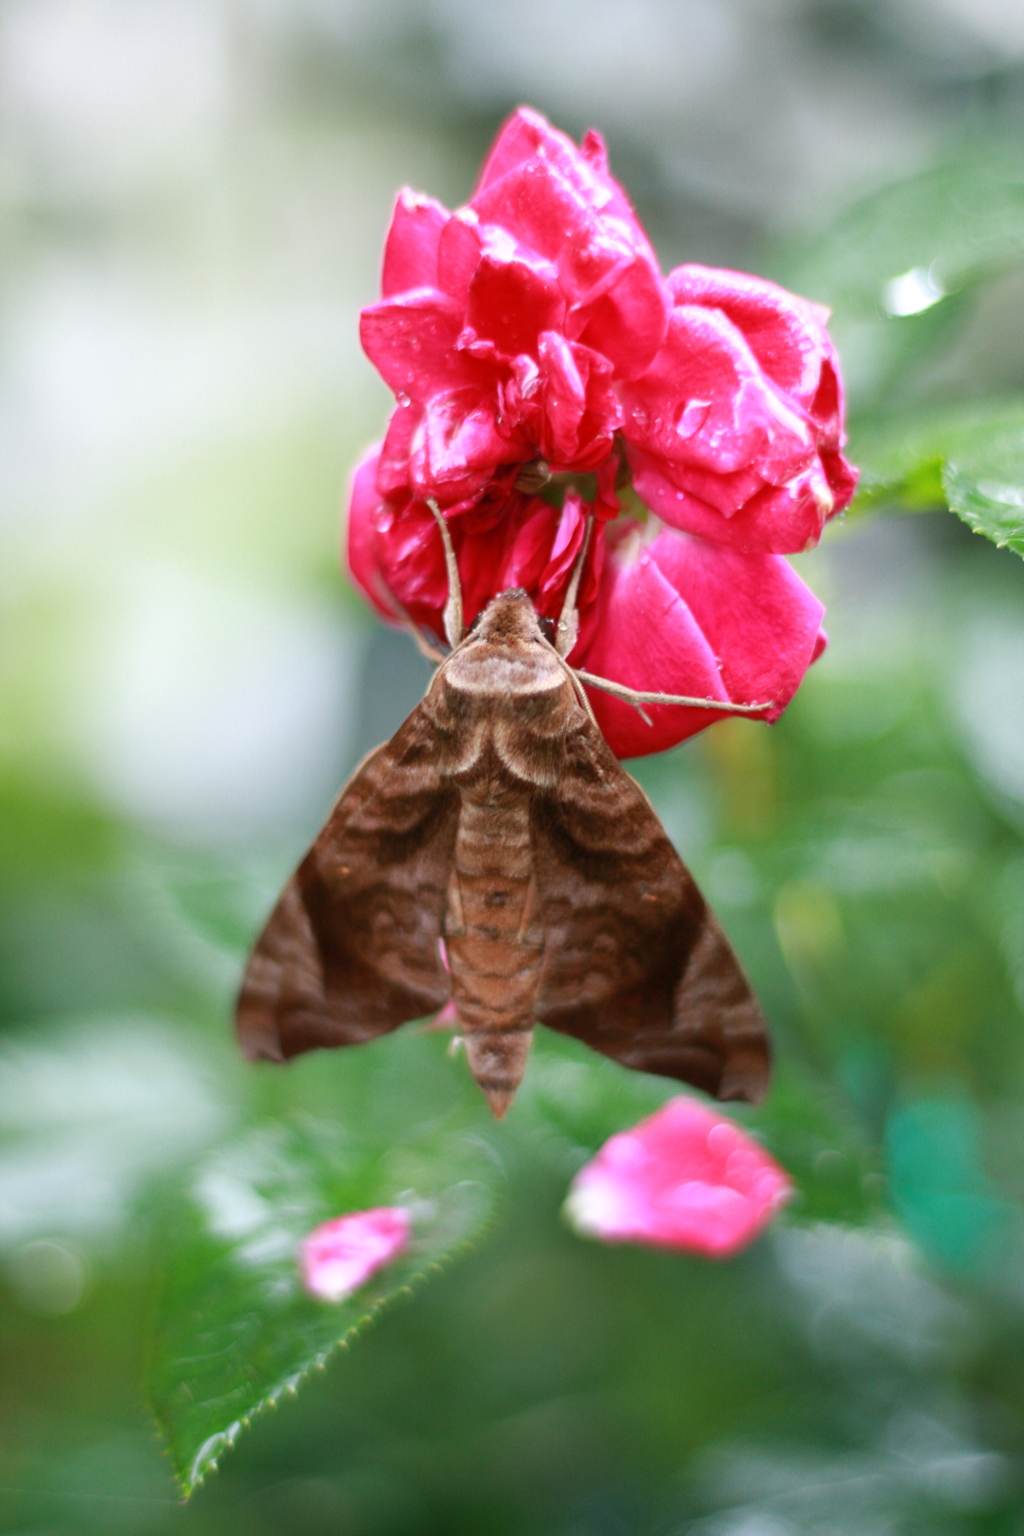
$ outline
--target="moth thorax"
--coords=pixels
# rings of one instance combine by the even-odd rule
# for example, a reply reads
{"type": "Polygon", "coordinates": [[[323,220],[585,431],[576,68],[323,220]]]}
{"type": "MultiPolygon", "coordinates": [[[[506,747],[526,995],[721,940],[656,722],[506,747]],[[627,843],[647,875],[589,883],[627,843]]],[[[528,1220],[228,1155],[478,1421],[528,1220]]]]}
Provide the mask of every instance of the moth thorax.
{"type": "Polygon", "coordinates": [[[445,691],[468,702],[483,703],[490,711],[504,702],[516,706],[530,700],[543,707],[544,701],[554,699],[566,687],[567,679],[553,652],[539,645],[526,648],[480,644],[452,657],[444,669],[445,691]]]}

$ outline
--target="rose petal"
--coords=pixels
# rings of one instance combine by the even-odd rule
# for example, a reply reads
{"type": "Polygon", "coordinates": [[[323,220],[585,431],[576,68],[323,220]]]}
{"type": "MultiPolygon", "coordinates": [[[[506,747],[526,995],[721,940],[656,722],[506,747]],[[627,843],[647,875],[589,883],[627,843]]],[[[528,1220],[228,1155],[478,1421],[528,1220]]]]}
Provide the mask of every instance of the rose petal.
{"type": "Polygon", "coordinates": [[[535,352],[540,333],[560,324],[564,316],[565,302],[558,286],[556,273],[549,263],[536,260],[530,262],[517,255],[504,258],[488,253],[481,257],[469,285],[466,323],[477,335],[490,339],[500,353],[512,358],[522,352],[535,352]]]}
{"type": "Polygon", "coordinates": [[[521,106],[501,128],[482,170],[471,201],[474,207],[486,188],[530,160],[541,159],[554,167],[573,189],[594,211],[611,215],[626,225],[637,244],[647,246],[647,241],[626,194],[610,173],[606,149],[602,136],[593,129],[589,130],[579,149],[567,135],[552,127],[540,112],[521,106]]]}
{"type": "Polygon", "coordinates": [[[590,196],[550,161],[536,157],[513,169],[474,198],[473,205],[481,219],[507,228],[519,243],[556,263],[561,288],[570,306],[566,334],[603,353],[614,366],[617,376],[631,377],[643,370],[655,355],[665,333],[669,302],[653,254],[638,228],[605,211],[596,212],[597,192],[590,196]]]}
{"type": "Polygon", "coordinates": [[[381,289],[384,298],[422,287],[436,288],[438,284],[438,248],[441,232],[450,217],[448,210],[434,199],[404,187],[397,197],[383,257],[381,289]]]}
{"type": "Polygon", "coordinates": [[[409,1213],[401,1207],[378,1207],[337,1217],[316,1227],[302,1239],[299,1248],[299,1262],[304,1286],[312,1295],[331,1302],[344,1300],[363,1285],[378,1271],[396,1258],[407,1246],[411,1230],[409,1213]]]}
{"type": "Polygon", "coordinates": [[[728,477],[716,477],[698,469],[669,464],[664,459],[627,444],[627,454],[632,470],[633,486],[641,501],[667,523],[707,539],[747,553],[789,553],[808,549],[817,544],[825,521],[832,515],[838,504],[820,465],[813,463],[785,487],[760,486],[738,509],[725,518],[720,509],[700,494],[729,491],[728,477]]]}
{"type": "Polygon", "coordinates": [[[464,388],[436,394],[427,401],[412,438],[409,457],[409,484],[423,496],[440,493],[442,500],[455,500],[483,487],[499,463],[516,457],[515,446],[499,431],[494,397],[473,384],[464,388]]]}
{"type": "Polygon", "coordinates": [[[381,446],[378,442],[370,447],[356,466],[351,479],[346,535],[348,566],[352,578],[383,618],[392,622],[400,622],[401,616],[395,607],[380,574],[377,547],[377,533],[373,519],[381,499],[375,482],[381,446]]]}
{"type": "Polygon", "coordinates": [[[810,407],[819,386],[824,360],[832,361],[834,353],[819,307],[766,280],[742,273],[690,264],[676,268],[665,280],[676,306],[698,306],[722,312],[742,334],[766,376],[804,407],[810,407]]]}
{"type": "Polygon", "coordinates": [[[630,443],[673,464],[702,468],[719,477],[753,467],[757,478],[719,506],[725,517],[738,509],[754,490],[764,484],[783,485],[815,458],[815,439],[805,415],[768,381],[742,333],[721,313],[689,305],[673,311],[664,345],[643,377],[623,387],[624,429],[630,443]],[[693,411],[693,402],[699,403],[699,414],[693,411]]]}
{"type": "Polygon", "coordinates": [[[564,1210],[577,1233],[611,1243],[629,1242],[720,1257],[731,1256],[749,1244],[767,1226],[794,1190],[786,1172],[736,1124],[693,1099],[678,1096],[632,1129],[612,1137],[573,1180],[564,1210]]]}
{"type": "Polygon", "coordinates": [[[422,401],[438,388],[449,389],[478,379],[478,366],[455,350],[463,323],[461,308],[453,299],[436,290],[423,288],[365,307],[360,316],[360,338],[365,353],[395,394],[422,401]]]}
{"type": "MultiPolygon", "coordinates": [[[[660,570],[637,530],[607,556],[600,593],[570,662],[595,675],[640,691],[657,691],[700,698],[727,699],[713,651],[685,601],[660,570]]],[[[613,752],[620,757],[644,755],[665,749],[720,718],[715,712],[674,706],[645,705],[649,725],[632,706],[590,687],[587,691],[596,718],[613,752]]]]}
{"type": "Polygon", "coordinates": [[[653,542],[648,553],[668,581],[682,596],[716,658],[725,693],[734,702],[750,703],[773,700],[775,707],[766,718],[775,720],[792,697],[817,652],[824,607],[781,555],[743,553],[665,528],[653,542]]]}

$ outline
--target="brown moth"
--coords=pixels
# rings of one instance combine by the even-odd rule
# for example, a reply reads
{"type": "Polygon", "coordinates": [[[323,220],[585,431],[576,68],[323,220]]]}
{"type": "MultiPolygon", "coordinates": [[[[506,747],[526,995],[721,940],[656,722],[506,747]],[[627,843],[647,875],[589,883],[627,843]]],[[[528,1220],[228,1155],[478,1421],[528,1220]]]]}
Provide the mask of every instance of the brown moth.
{"type": "MultiPolygon", "coordinates": [[[[571,1035],[628,1067],[676,1078],[722,1099],[760,1100],[768,1083],[770,1050],[762,1013],[733,951],[639,785],[620,767],[594,720],[579,678],[631,700],[723,706],[719,703],[640,694],[572,670],[564,660],[575,640],[575,593],[586,545],[581,553],[553,644],[524,591],[509,591],[493,599],[470,634],[463,636],[457,568],[443,520],[436,512],[447,548],[450,594],[445,620],[450,643],[422,701],[393,737],[366,758],[343,789],[324,828],[285,889],[250,959],[237,1008],[240,1041],[248,1057],[279,1061],[314,1048],[360,1044],[453,1003],[471,1071],[499,1119],[507,1110],[523,1076],[536,1022],[571,1035]]],[[[767,706],[735,707],[750,714],[767,706]]]]}

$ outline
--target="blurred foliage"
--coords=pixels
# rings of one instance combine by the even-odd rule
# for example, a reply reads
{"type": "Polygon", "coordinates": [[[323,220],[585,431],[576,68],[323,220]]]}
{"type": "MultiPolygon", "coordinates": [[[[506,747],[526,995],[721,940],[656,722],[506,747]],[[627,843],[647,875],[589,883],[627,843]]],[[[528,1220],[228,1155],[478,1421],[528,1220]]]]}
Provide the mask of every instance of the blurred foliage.
{"type": "Polygon", "coordinates": [[[828,304],[852,396],[850,455],[862,470],[859,491],[850,515],[888,508],[914,511],[946,505],[974,531],[1024,557],[1024,371],[1017,369],[1017,394],[1007,397],[999,358],[985,357],[993,342],[984,332],[1004,327],[1001,352],[1018,340],[1020,293],[1006,280],[1024,271],[1024,170],[1004,140],[983,138],[961,149],[955,160],[873,193],[840,215],[811,242],[780,261],[780,278],[796,291],[828,304]]]}

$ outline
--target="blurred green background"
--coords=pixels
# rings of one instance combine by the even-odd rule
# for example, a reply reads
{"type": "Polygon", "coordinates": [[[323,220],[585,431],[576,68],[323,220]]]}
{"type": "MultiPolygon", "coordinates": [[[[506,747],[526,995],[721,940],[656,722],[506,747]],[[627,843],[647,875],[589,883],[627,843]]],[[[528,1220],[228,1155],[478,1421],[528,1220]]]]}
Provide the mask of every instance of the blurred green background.
{"type": "Polygon", "coordinates": [[[0,0],[0,1531],[262,1533],[780,1536],[1024,1532],[1024,569],[1024,311],[1024,10],[1006,0],[510,0],[0,0]],[[558,1220],[567,1181],[589,1146],[645,1109],[577,1053],[541,1041],[518,1122],[496,1146],[505,1187],[491,1233],[254,1426],[185,1507],[141,1387],[169,1367],[151,1323],[180,1279],[181,1190],[235,1167],[249,1136],[343,1121],[363,1104],[383,1147],[432,1130],[442,1101],[471,1139],[492,1135],[437,1041],[403,1034],[359,1058],[308,1058],[276,1075],[238,1061],[227,1022],[246,946],[350,766],[414,706],[428,672],[407,641],[376,626],[337,570],[339,499],[355,454],[383,425],[389,397],[358,349],[357,310],[372,297],[393,192],[404,182],[458,204],[501,117],[523,99],[573,133],[598,125],[667,267],[685,259],[759,270],[833,306],[851,394],[852,457],[866,469],[860,506],[797,566],[828,604],[831,645],[779,726],[728,725],[636,769],[753,975],[779,1044],[778,1088],[756,1127],[801,1182],[794,1213],[745,1255],[724,1265],[579,1242],[558,1220]],[[944,503],[1011,549],[974,537],[944,503]]]}

